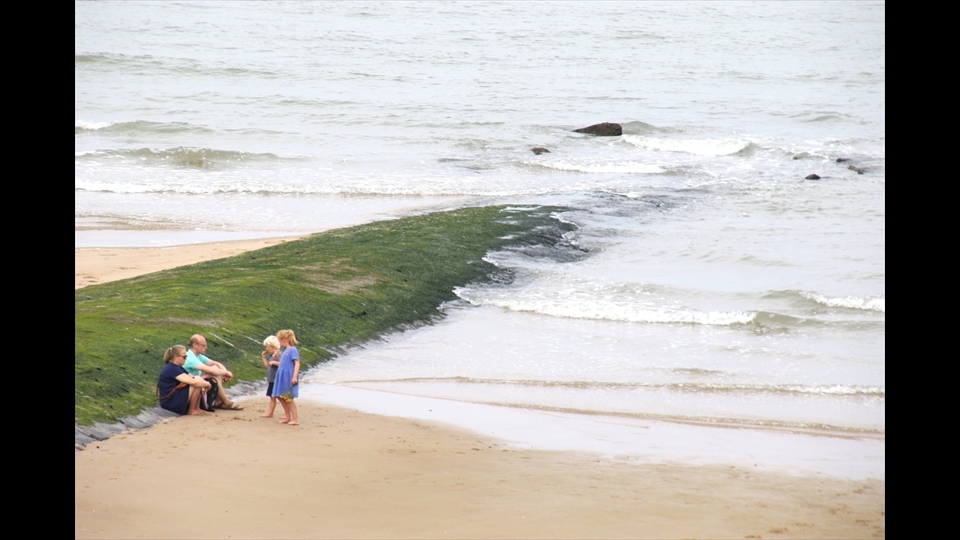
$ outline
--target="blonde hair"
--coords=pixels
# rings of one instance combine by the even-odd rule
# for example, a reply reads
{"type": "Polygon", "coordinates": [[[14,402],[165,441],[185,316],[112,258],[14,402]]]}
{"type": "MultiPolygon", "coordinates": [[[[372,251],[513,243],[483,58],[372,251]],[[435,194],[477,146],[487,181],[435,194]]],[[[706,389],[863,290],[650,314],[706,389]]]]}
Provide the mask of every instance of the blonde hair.
{"type": "Polygon", "coordinates": [[[287,341],[291,346],[297,346],[297,341],[295,335],[293,331],[289,329],[279,330],[276,335],[278,339],[283,339],[287,341]]]}
{"type": "Polygon", "coordinates": [[[169,348],[165,351],[164,358],[164,363],[168,363],[172,361],[175,357],[186,354],[186,347],[180,345],[176,345],[169,348]]]}
{"type": "Polygon", "coordinates": [[[270,335],[264,340],[263,345],[266,347],[272,347],[278,350],[280,349],[280,344],[278,338],[274,335],[270,335]]]}

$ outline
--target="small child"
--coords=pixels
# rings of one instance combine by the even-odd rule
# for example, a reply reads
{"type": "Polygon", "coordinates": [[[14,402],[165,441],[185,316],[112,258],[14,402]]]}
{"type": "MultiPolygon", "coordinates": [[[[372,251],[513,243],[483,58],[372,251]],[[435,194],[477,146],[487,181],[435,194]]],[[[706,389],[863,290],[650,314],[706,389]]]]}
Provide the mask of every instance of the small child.
{"type": "Polygon", "coordinates": [[[261,358],[264,366],[267,370],[267,381],[268,385],[266,393],[270,398],[269,408],[267,412],[260,417],[272,419],[277,402],[277,398],[273,396],[273,389],[278,368],[280,364],[280,358],[279,354],[280,344],[278,339],[274,334],[265,339],[263,343],[266,350],[261,353],[261,358]]]}
{"type": "Polygon", "coordinates": [[[300,356],[296,347],[297,341],[293,330],[286,329],[278,331],[276,335],[280,344],[284,349],[280,357],[280,365],[276,377],[272,395],[280,399],[285,412],[285,417],[281,418],[280,423],[290,425],[299,425],[298,412],[294,399],[298,397],[299,385],[300,356]]]}

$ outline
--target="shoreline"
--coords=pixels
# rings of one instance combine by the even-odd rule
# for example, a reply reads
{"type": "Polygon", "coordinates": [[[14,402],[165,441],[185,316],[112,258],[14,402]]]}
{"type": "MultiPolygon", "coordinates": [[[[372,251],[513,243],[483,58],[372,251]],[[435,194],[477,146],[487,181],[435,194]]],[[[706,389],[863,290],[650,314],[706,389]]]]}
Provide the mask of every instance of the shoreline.
{"type": "MultiPolygon", "coordinates": [[[[365,411],[351,404],[323,398],[300,398],[302,425],[295,429],[258,416],[267,409],[264,395],[238,397],[246,411],[219,411],[211,417],[167,418],[145,429],[127,430],[75,452],[75,538],[155,537],[350,538],[388,537],[417,538],[559,537],[664,538],[699,537],[856,538],[885,536],[885,479],[846,479],[809,473],[795,475],[737,464],[643,460],[628,462],[597,451],[520,447],[500,437],[437,420],[365,411]],[[218,482],[203,507],[178,506],[179,520],[169,521],[168,503],[208,484],[170,481],[171,470],[188,478],[210,478],[209,462],[181,459],[185,454],[216,456],[218,482]]],[[[77,288],[82,288],[81,278],[101,283],[241,253],[293,239],[270,238],[158,248],[75,248],[77,288]]]]}

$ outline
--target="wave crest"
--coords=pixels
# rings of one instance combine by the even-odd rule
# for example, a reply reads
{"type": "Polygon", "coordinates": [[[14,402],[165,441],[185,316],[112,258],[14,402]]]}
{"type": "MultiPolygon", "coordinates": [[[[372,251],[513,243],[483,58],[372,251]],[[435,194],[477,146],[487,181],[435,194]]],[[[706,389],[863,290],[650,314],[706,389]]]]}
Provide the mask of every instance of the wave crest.
{"type": "Polygon", "coordinates": [[[610,163],[578,163],[562,161],[525,161],[524,163],[528,165],[537,166],[557,170],[590,173],[651,174],[662,173],[666,171],[657,165],[634,161],[630,161],[610,163]]]}
{"type": "Polygon", "coordinates": [[[183,122],[157,122],[137,120],[133,121],[111,122],[93,122],[81,120],[75,120],[75,135],[91,132],[112,133],[118,133],[126,135],[135,135],[139,133],[154,133],[173,134],[196,133],[209,133],[213,130],[200,126],[196,126],[183,122]]]}
{"type": "Polygon", "coordinates": [[[836,307],[883,312],[885,313],[885,298],[863,298],[851,296],[830,298],[818,293],[804,292],[800,292],[801,296],[818,303],[832,307],[836,307]]]}
{"type": "Polygon", "coordinates": [[[254,162],[272,162],[281,161],[279,157],[271,153],[254,153],[183,146],[165,149],[156,149],[146,148],[122,150],[88,151],[75,153],[75,159],[91,160],[114,159],[135,160],[139,163],[150,165],[170,165],[178,167],[197,168],[206,169],[224,165],[254,162]]]}
{"type": "Polygon", "coordinates": [[[623,140],[635,146],[651,150],[685,153],[701,156],[713,156],[732,155],[754,147],[750,141],[735,139],[691,139],[681,140],[667,139],[634,135],[624,135],[623,140]]]}
{"type": "Polygon", "coordinates": [[[552,316],[578,319],[601,320],[646,323],[676,323],[726,326],[752,323],[756,316],[757,312],[731,311],[727,312],[717,311],[708,312],[686,309],[664,308],[666,307],[651,308],[627,305],[614,305],[603,303],[566,303],[499,297],[486,297],[472,294],[465,289],[460,288],[453,290],[457,296],[471,304],[479,306],[486,305],[519,312],[529,312],[552,316]]]}
{"type": "Polygon", "coordinates": [[[363,379],[338,382],[343,383],[433,383],[440,382],[470,384],[489,384],[549,388],[623,390],[661,390],[686,393],[738,394],[820,395],[825,396],[851,396],[885,398],[885,386],[850,385],[846,384],[761,384],[701,382],[629,382],[607,381],[556,380],[508,379],[496,379],[461,376],[452,377],[414,377],[384,380],[363,379]]]}

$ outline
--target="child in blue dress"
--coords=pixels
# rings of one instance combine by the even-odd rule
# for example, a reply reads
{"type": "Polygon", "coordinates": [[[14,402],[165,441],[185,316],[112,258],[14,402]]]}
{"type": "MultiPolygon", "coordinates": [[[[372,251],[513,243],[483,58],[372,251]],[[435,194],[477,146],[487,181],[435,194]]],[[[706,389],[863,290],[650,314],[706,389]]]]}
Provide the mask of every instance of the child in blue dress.
{"type": "Polygon", "coordinates": [[[285,418],[281,418],[280,424],[299,425],[298,414],[294,399],[298,397],[298,378],[300,366],[300,358],[296,346],[297,342],[294,331],[287,329],[279,331],[276,335],[280,344],[284,349],[280,358],[280,364],[277,372],[272,395],[279,399],[285,412],[285,418]]]}
{"type": "MultiPolygon", "coordinates": [[[[268,411],[260,417],[269,418],[273,417],[277,401],[277,398],[273,396],[273,389],[278,368],[280,364],[280,356],[279,354],[280,344],[276,336],[272,335],[266,338],[263,343],[266,350],[261,352],[261,358],[264,366],[267,370],[266,378],[268,384],[266,394],[270,398],[268,411]]],[[[286,419],[283,416],[281,420],[286,419]]]]}

